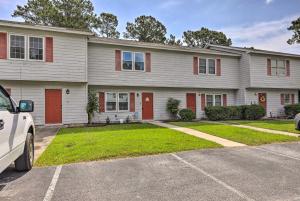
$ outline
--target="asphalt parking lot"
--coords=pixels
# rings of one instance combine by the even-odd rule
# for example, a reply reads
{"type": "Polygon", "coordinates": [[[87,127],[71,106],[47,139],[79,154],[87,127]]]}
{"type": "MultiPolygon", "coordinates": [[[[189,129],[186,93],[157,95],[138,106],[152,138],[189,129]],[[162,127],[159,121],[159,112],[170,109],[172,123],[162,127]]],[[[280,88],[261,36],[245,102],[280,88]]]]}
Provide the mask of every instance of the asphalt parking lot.
{"type": "Polygon", "coordinates": [[[255,200],[290,201],[300,200],[300,143],[289,143],[287,144],[277,144],[254,147],[247,147],[201,150],[151,156],[74,164],[56,167],[36,168],[25,174],[14,176],[13,169],[8,169],[1,177],[0,183],[6,181],[6,185],[0,192],[0,201],[13,200],[39,201],[84,200],[123,201],[145,200],[158,201],[171,201],[228,200],[255,200]]]}

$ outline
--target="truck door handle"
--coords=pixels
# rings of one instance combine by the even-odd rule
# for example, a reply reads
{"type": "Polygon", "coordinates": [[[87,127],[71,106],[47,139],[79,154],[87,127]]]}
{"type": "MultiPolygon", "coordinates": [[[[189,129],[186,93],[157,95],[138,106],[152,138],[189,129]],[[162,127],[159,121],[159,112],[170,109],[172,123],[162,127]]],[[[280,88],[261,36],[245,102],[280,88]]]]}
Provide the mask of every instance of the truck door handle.
{"type": "Polygon", "coordinates": [[[0,120],[0,129],[1,131],[4,127],[4,122],[1,118],[0,120]]]}

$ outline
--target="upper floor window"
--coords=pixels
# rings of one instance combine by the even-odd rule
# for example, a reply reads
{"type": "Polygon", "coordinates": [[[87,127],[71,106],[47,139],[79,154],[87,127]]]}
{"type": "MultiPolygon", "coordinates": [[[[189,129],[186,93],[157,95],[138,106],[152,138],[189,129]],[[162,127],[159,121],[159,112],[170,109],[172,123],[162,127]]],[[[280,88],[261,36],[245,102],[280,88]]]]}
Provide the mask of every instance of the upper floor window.
{"type": "Polygon", "coordinates": [[[206,106],[222,106],[222,96],[220,95],[206,95],[206,106]]]}
{"type": "Polygon", "coordinates": [[[123,63],[122,61],[123,70],[129,70],[144,71],[144,55],[143,53],[135,52],[130,52],[124,51],[123,54],[123,63]]]}
{"type": "Polygon", "coordinates": [[[25,36],[17,35],[10,35],[10,58],[15,59],[25,59],[25,36]]]}
{"type": "Polygon", "coordinates": [[[212,74],[212,75],[216,74],[216,64],[215,59],[204,59],[200,58],[199,61],[199,73],[202,74],[212,74]]]}
{"type": "Polygon", "coordinates": [[[29,59],[32,60],[43,60],[44,50],[44,43],[43,38],[39,37],[29,37],[29,59]]]}
{"type": "Polygon", "coordinates": [[[276,59],[272,59],[271,62],[271,75],[277,76],[275,75],[281,76],[285,76],[286,74],[286,69],[285,60],[276,59]]]}

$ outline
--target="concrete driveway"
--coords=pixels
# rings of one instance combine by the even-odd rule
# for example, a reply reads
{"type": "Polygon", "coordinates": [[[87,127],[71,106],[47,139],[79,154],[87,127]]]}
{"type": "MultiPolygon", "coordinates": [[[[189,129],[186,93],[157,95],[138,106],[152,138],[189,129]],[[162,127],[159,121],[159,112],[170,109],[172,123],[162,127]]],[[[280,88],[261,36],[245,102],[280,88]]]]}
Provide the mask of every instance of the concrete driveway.
{"type": "Polygon", "coordinates": [[[300,143],[290,143],[252,147],[244,147],[204,150],[192,151],[143,157],[83,163],[55,167],[37,168],[11,182],[0,191],[0,200],[52,201],[73,200],[133,201],[137,200],[166,201],[233,200],[256,200],[289,201],[300,200],[300,143]]]}

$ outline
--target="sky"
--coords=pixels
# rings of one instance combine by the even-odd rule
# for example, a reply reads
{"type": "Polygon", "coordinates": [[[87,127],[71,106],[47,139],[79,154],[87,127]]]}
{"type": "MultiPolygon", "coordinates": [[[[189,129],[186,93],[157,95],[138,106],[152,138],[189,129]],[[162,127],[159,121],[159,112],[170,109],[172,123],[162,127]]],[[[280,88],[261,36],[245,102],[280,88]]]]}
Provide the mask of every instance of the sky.
{"type": "MultiPolygon", "coordinates": [[[[167,27],[168,35],[172,34],[181,39],[183,31],[190,30],[197,30],[202,27],[206,27],[213,30],[224,32],[233,42],[233,46],[245,47],[249,47],[300,54],[300,45],[289,45],[285,42],[292,36],[292,32],[287,30],[292,21],[300,17],[300,0],[92,0],[97,14],[104,12],[109,12],[114,14],[118,17],[119,23],[118,30],[123,34],[127,22],[133,22],[135,18],[141,15],[151,15],[159,20],[167,27]]],[[[0,0],[0,19],[15,20],[22,21],[22,19],[12,18],[11,15],[16,6],[25,4],[28,0],[0,0]]]]}

